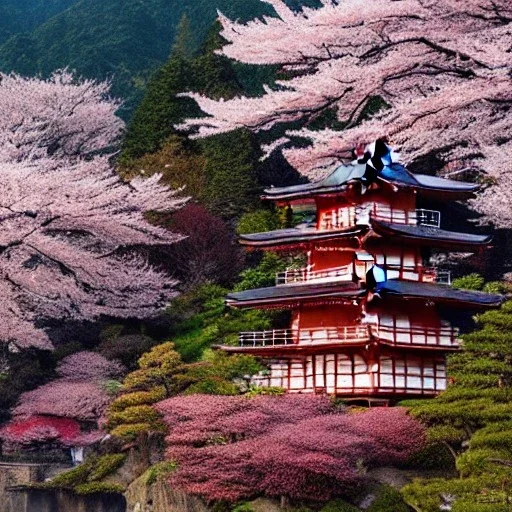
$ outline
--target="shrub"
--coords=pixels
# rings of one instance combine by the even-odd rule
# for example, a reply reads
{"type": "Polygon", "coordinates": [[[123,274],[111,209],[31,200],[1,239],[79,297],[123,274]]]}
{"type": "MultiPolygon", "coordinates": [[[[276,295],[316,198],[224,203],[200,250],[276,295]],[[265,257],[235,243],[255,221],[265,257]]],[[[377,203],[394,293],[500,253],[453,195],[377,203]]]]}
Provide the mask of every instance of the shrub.
{"type": "Polygon", "coordinates": [[[159,403],[157,407],[169,428],[167,458],[178,463],[178,468],[170,477],[170,484],[211,500],[235,501],[260,495],[272,497],[287,496],[291,498],[325,501],[337,496],[346,496],[350,489],[354,491],[365,478],[360,465],[370,467],[381,464],[405,463],[421,446],[424,436],[423,428],[400,408],[376,408],[360,413],[348,414],[342,409],[334,406],[327,397],[294,395],[245,397],[230,397],[193,395],[172,398],[159,403]]]}
{"type": "Polygon", "coordinates": [[[110,411],[121,411],[128,407],[132,407],[140,405],[155,403],[162,400],[166,397],[166,392],[164,386],[157,386],[149,391],[138,391],[122,394],[111,404],[110,411]]]}
{"type": "Polygon", "coordinates": [[[115,437],[119,437],[128,440],[135,440],[140,434],[144,432],[148,432],[154,430],[154,428],[151,424],[147,423],[138,423],[136,424],[125,424],[117,426],[111,430],[110,429],[110,434],[115,437]]]}
{"type": "Polygon", "coordinates": [[[153,425],[159,422],[160,416],[158,412],[154,408],[149,405],[138,405],[129,407],[119,412],[114,412],[109,414],[108,427],[112,428],[120,424],[133,424],[145,422],[153,425]]]}
{"type": "Polygon", "coordinates": [[[280,228],[280,221],[278,216],[274,211],[261,209],[242,215],[238,222],[236,230],[238,234],[247,234],[272,231],[280,228]]]}
{"type": "Polygon", "coordinates": [[[472,273],[465,276],[460,277],[453,280],[452,285],[453,287],[458,289],[475,290],[481,290],[484,286],[485,281],[483,277],[477,273],[472,273]]]}

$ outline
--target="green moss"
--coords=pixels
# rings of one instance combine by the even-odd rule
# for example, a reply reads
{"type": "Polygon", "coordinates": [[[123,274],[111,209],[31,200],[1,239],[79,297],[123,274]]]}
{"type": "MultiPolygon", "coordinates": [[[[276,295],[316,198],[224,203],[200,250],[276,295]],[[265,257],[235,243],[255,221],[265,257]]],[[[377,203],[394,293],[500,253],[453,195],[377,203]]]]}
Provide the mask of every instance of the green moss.
{"type": "Polygon", "coordinates": [[[50,481],[44,483],[44,487],[49,488],[65,488],[77,490],[81,486],[85,486],[91,484],[99,484],[104,478],[113,473],[122,466],[126,459],[126,454],[109,454],[100,457],[96,456],[90,456],[80,465],[72,469],[57,476],[50,481]]]}
{"type": "Polygon", "coordinates": [[[389,486],[384,486],[380,489],[376,498],[366,510],[369,512],[409,512],[410,510],[408,506],[404,501],[402,496],[399,491],[389,486]]]}
{"type": "Polygon", "coordinates": [[[336,500],[328,503],[322,508],[320,512],[358,512],[359,510],[358,508],[342,500],[336,500]]]}
{"type": "Polygon", "coordinates": [[[108,454],[110,455],[105,455],[97,459],[92,468],[89,474],[87,480],[90,482],[103,480],[107,476],[113,473],[123,465],[126,459],[126,454],[108,454]]]}
{"type": "Polygon", "coordinates": [[[101,493],[101,494],[108,493],[124,493],[125,487],[119,484],[103,482],[91,482],[89,483],[81,484],[75,487],[74,490],[77,494],[81,495],[85,495],[101,493]]]}
{"type": "Polygon", "coordinates": [[[70,470],[65,472],[58,475],[49,482],[48,481],[48,485],[54,487],[63,487],[72,488],[78,485],[86,482],[90,472],[91,468],[91,464],[87,461],[82,464],[70,470]]]}
{"type": "Polygon", "coordinates": [[[175,471],[177,467],[177,463],[170,461],[165,461],[153,465],[144,473],[143,477],[146,485],[151,485],[155,483],[162,478],[164,478],[174,471],[175,471]]]}

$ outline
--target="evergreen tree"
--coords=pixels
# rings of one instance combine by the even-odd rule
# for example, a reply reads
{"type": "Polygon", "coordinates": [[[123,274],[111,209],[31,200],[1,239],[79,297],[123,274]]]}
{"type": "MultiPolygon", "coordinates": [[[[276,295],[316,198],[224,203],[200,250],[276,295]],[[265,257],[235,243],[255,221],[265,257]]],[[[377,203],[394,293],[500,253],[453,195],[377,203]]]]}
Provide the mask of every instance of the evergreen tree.
{"type": "Polygon", "coordinates": [[[190,23],[190,21],[186,13],[184,13],[181,18],[176,30],[176,35],[172,49],[172,54],[175,56],[179,56],[184,59],[189,60],[193,58],[195,50],[195,42],[190,23]]]}
{"type": "Polygon", "coordinates": [[[452,382],[447,391],[434,400],[403,402],[411,408],[411,413],[430,426],[429,434],[432,442],[447,447],[455,458],[456,467],[460,474],[460,479],[436,479],[419,481],[406,487],[404,493],[408,501],[417,511],[426,512],[445,510],[456,512],[509,512],[512,501],[512,302],[508,302],[499,310],[489,311],[476,317],[481,329],[464,336],[464,350],[449,358],[449,372],[452,382]]]}
{"type": "Polygon", "coordinates": [[[254,136],[247,132],[239,131],[198,142],[190,141],[176,131],[174,126],[190,115],[201,116],[200,112],[190,99],[176,96],[182,91],[192,90],[217,98],[231,98],[242,91],[228,59],[214,52],[223,45],[219,34],[220,24],[216,22],[210,30],[197,55],[193,55],[193,44],[188,19],[183,17],[169,61],[158,71],[148,86],[146,94],[129,127],[120,161],[122,174],[129,178],[141,173],[146,174],[162,172],[164,181],[176,187],[185,186],[184,193],[198,199],[213,213],[226,219],[241,215],[255,204],[257,193],[256,169],[258,165],[259,151],[254,136]]]}

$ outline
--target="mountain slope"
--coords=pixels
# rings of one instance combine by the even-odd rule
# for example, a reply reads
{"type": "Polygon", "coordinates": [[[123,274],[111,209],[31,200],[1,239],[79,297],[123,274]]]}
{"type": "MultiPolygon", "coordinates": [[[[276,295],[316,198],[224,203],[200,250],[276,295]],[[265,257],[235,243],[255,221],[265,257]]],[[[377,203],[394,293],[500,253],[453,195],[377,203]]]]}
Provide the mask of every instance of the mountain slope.
{"type": "MultiPolygon", "coordinates": [[[[6,72],[15,71],[25,75],[48,74],[54,69],[68,67],[87,77],[97,78],[114,77],[113,93],[126,99],[126,112],[130,111],[137,102],[151,72],[167,60],[178,23],[183,14],[187,12],[197,43],[201,41],[216,17],[217,8],[230,17],[249,19],[262,14],[272,14],[272,7],[257,0],[79,0],[75,4],[52,18],[29,33],[17,34],[6,41],[0,48],[0,69],[6,72]]],[[[301,0],[291,0],[291,4],[296,6],[301,0]]],[[[52,0],[56,2],[72,2],[72,0],[52,0]]],[[[303,3],[313,3],[317,0],[307,0],[303,3]]]]}
{"type": "Polygon", "coordinates": [[[2,43],[11,36],[18,33],[32,30],[54,16],[68,8],[80,0],[2,0],[0,7],[0,43],[2,43]]]}

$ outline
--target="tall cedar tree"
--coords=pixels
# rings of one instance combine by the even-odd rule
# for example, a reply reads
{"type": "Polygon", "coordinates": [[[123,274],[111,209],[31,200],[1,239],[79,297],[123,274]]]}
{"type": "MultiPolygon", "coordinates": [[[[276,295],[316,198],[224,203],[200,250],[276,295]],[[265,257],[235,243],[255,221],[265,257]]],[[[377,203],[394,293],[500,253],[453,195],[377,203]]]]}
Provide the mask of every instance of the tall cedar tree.
{"type": "Polygon", "coordinates": [[[126,136],[120,161],[122,173],[129,176],[145,173],[163,172],[163,181],[176,187],[185,186],[185,193],[194,197],[207,206],[210,211],[225,218],[239,215],[254,203],[257,189],[254,170],[258,164],[258,148],[252,135],[247,131],[240,131],[198,142],[189,141],[175,131],[174,126],[190,115],[200,115],[198,108],[190,99],[179,96],[181,92],[193,90],[217,98],[229,99],[242,92],[229,60],[215,53],[224,43],[219,34],[220,24],[214,23],[198,54],[194,56],[192,49],[193,42],[187,18],[183,17],[169,61],[155,75],[148,87],[145,97],[133,118],[126,136]]]}

